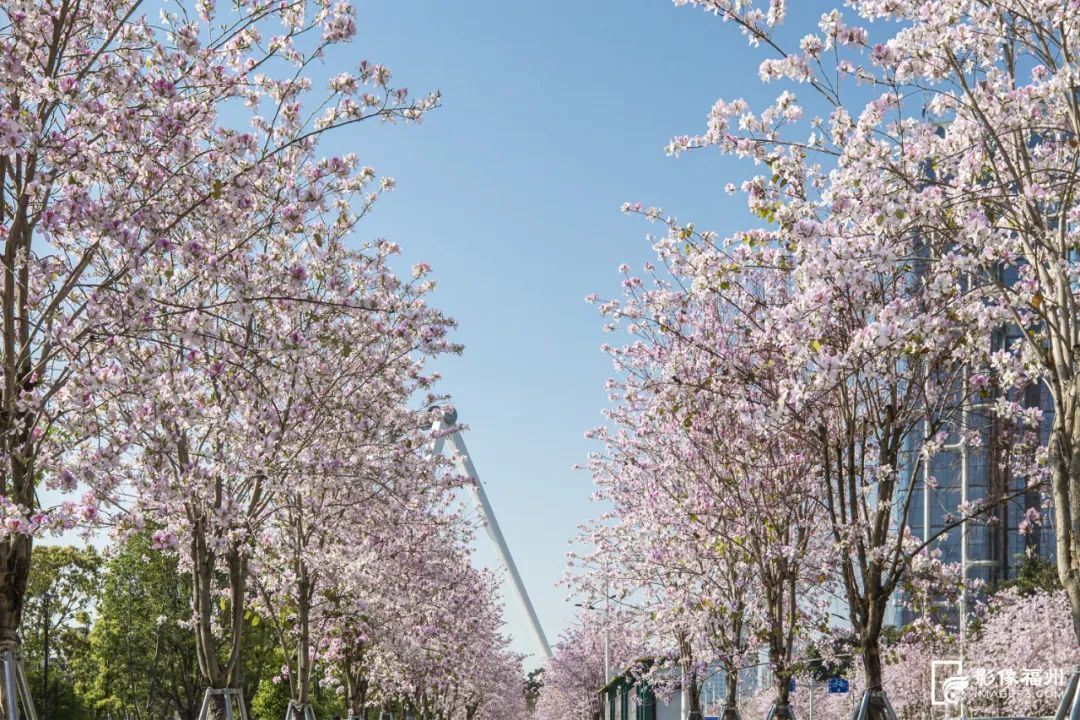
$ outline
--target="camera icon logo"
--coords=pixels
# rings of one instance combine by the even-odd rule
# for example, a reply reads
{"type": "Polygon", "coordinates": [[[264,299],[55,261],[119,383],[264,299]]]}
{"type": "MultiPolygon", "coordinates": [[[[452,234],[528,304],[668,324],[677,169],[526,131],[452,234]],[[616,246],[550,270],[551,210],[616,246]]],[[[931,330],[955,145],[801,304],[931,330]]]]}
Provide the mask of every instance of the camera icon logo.
{"type": "Polygon", "coordinates": [[[959,660],[931,660],[931,706],[953,706],[961,704],[965,692],[971,683],[970,679],[963,671],[963,663],[959,660]]]}

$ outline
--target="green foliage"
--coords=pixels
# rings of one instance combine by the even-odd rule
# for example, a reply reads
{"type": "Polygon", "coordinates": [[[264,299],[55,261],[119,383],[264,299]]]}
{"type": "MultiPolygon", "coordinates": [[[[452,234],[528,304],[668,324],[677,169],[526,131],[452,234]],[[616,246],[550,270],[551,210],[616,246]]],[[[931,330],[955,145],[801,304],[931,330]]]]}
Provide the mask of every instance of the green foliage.
{"type": "Polygon", "coordinates": [[[524,693],[527,709],[531,714],[534,710],[544,684],[544,668],[536,668],[528,673],[525,679],[524,686],[524,693]]]}
{"type": "MultiPolygon", "coordinates": [[[[313,681],[313,700],[312,704],[317,718],[331,718],[336,715],[344,717],[348,714],[344,696],[335,691],[322,687],[317,676],[313,681]]],[[[395,706],[394,717],[403,717],[399,707],[395,706]]]]}
{"type": "MultiPolygon", "coordinates": [[[[285,718],[290,696],[290,691],[288,683],[284,681],[276,683],[268,681],[259,684],[258,688],[251,700],[250,706],[251,720],[281,720],[285,718]]],[[[283,658],[279,650],[276,655],[279,669],[283,663],[283,658]]]]}
{"type": "Polygon", "coordinates": [[[90,663],[94,673],[82,691],[90,704],[99,713],[118,720],[134,720],[138,718],[174,718],[193,720],[197,715],[205,688],[199,674],[193,633],[186,625],[190,612],[190,583],[186,575],[180,572],[175,558],[152,549],[148,534],[131,537],[109,562],[98,605],[98,615],[90,636],[90,663]]]}
{"type": "MultiPolygon", "coordinates": [[[[191,628],[191,578],[179,569],[176,557],[152,548],[149,532],[131,537],[105,560],[93,547],[41,546],[35,549],[34,563],[28,582],[23,628],[23,650],[28,677],[37,708],[43,708],[44,684],[43,676],[45,593],[49,591],[49,717],[67,720],[196,720],[206,688],[199,671],[194,634],[191,628]]],[[[271,623],[249,611],[244,631],[241,683],[253,720],[282,720],[289,698],[289,684],[269,681],[285,661],[271,623]]],[[[316,678],[312,701],[317,717],[345,716],[344,700],[335,693],[320,687],[316,678]]]]}
{"type": "MultiPolygon", "coordinates": [[[[288,681],[274,682],[267,678],[260,683],[249,704],[251,720],[281,720],[285,718],[290,696],[290,687],[288,681]]],[[[317,718],[330,718],[336,715],[343,717],[347,715],[344,700],[335,693],[319,687],[317,683],[314,688],[311,703],[317,718]]],[[[275,646],[266,659],[266,668],[281,668],[284,664],[284,656],[279,647],[275,646]]]]}
{"type": "Polygon", "coordinates": [[[1000,589],[1014,588],[1023,596],[1030,596],[1043,591],[1056,591],[1062,588],[1056,565],[1038,555],[1032,554],[1017,555],[1018,562],[1016,574],[1014,578],[1001,584],[1000,589]]]}
{"type": "Polygon", "coordinates": [[[898,627],[889,625],[882,628],[881,638],[883,646],[891,647],[900,643],[910,626],[908,625],[898,627]]]}
{"type": "Polygon", "coordinates": [[[85,660],[89,653],[88,633],[102,570],[101,558],[93,547],[83,548],[43,545],[35,549],[33,565],[28,579],[26,600],[23,616],[23,656],[35,704],[40,708],[44,706],[44,657],[46,592],[52,596],[48,599],[49,659],[48,707],[50,716],[81,720],[91,717],[90,709],[78,689],[85,679],[88,668],[85,660]]]}
{"type": "MultiPolygon", "coordinates": [[[[97,716],[66,673],[57,676],[52,665],[50,664],[48,711],[48,718],[62,718],[66,720],[96,720],[97,716]]],[[[43,675],[40,668],[36,668],[32,671],[28,670],[28,681],[30,682],[36,706],[39,710],[39,718],[43,713],[45,707],[42,703],[41,691],[43,687],[43,675]]]]}
{"type": "MultiPolygon", "coordinates": [[[[241,663],[241,682],[244,695],[250,710],[260,693],[274,696],[273,687],[283,686],[287,703],[288,683],[284,682],[276,686],[271,681],[271,677],[278,672],[284,663],[279,643],[271,623],[263,620],[255,613],[249,611],[243,636],[244,640],[241,663]]],[[[281,705],[282,714],[273,716],[273,720],[279,720],[284,717],[285,705],[281,705]]]]}

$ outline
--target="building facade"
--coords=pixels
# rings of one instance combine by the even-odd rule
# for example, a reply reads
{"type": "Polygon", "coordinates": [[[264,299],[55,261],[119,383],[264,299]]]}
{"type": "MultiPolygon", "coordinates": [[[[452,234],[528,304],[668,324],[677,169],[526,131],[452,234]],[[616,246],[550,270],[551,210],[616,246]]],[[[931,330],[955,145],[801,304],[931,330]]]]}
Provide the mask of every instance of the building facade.
{"type": "MultiPolygon", "coordinates": [[[[1017,441],[1016,430],[1008,430],[992,413],[990,396],[967,402],[964,408],[951,419],[944,448],[933,455],[930,462],[916,463],[922,441],[909,438],[904,467],[906,492],[911,493],[907,524],[913,535],[930,543],[930,549],[940,550],[942,562],[960,564],[967,579],[981,581],[987,590],[1015,578],[1024,556],[1035,556],[1052,563],[1055,558],[1053,518],[1046,505],[1043,491],[1026,489],[1027,480],[1010,472],[1010,460],[1017,441]],[[955,528],[960,507],[986,505],[976,520],[955,528]],[[1037,511],[1041,521],[1030,523],[1030,509],[1037,511]]],[[[1033,384],[1014,399],[1043,413],[1037,439],[1045,445],[1053,419],[1053,404],[1048,392],[1041,384],[1033,384]]],[[[900,627],[913,619],[912,612],[896,602],[894,623],[900,627]]],[[[997,346],[1017,341],[1017,335],[1002,330],[993,337],[997,346]]]]}
{"type": "Polygon", "coordinates": [[[602,720],[682,720],[680,697],[677,692],[669,699],[658,696],[648,684],[633,673],[629,667],[625,672],[615,677],[599,691],[601,696],[602,720]]]}

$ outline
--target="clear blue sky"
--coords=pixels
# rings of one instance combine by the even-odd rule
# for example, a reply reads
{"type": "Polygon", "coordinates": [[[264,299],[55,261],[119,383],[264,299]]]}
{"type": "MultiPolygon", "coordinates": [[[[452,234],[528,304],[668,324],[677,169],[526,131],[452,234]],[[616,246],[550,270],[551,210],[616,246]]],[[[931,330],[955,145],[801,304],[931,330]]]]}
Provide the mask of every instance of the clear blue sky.
{"type": "MultiPolygon", "coordinates": [[[[591,450],[582,433],[600,421],[610,363],[597,347],[605,340],[597,313],[582,301],[588,293],[617,294],[621,261],[637,266],[652,256],[645,234],[660,229],[620,212],[621,202],[640,200],[724,233],[748,222],[744,201],[724,194],[723,184],[754,174],[752,166],[735,164],[712,151],[671,159],[662,150],[671,135],[703,131],[707,112],[718,97],[748,96],[759,108],[766,98],[757,81],[758,53],[749,51],[734,27],[693,8],[676,8],[667,0],[360,0],[355,57],[332,56],[331,64],[364,58],[389,65],[397,81],[416,93],[440,88],[445,102],[418,127],[361,127],[339,135],[327,149],[356,151],[363,162],[396,179],[399,185],[360,226],[360,239],[385,237],[402,245],[407,263],[429,260],[439,283],[436,303],[459,321],[464,357],[441,362],[445,384],[470,431],[466,440],[550,640],[554,642],[574,613],[564,590],[555,586],[563,571],[570,538],[592,511],[590,477],[571,468],[591,450]]],[[[522,613],[507,596],[508,628],[522,652],[538,653],[522,613]]],[[[824,4],[815,0],[805,9],[793,14],[816,18],[824,4]]],[[[492,564],[494,552],[482,541],[477,559],[492,564]]]]}

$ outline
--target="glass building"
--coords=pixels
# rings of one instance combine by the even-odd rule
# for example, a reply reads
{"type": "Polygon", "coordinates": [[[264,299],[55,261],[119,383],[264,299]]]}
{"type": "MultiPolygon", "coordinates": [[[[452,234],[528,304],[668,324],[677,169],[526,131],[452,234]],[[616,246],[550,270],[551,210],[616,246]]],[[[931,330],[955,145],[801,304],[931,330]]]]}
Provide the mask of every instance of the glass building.
{"type": "MultiPolygon", "coordinates": [[[[1052,562],[1055,556],[1053,517],[1043,506],[1044,496],[1039,490],[1025,490],[1025,479],[1013,476],[1008,467],[1013,442],[1001,421],[990,413],[990,397],[977,402],[970,402],[952,418],[945,447],[917,469],[915,461],[921,441],[916,439],[908,442],[905,487],[912,494],[907,524],[914,535],[925,540],[936,538],[929,547],[941,550],[943,562],[963,564],[967,578],[981,580],[989,589],[1015,577],[1019,562],[1028,553],[1052,562]],[[978,504],[989,500],[993,501],[992,507],[980,516],[980,521],[966,523],[941,535],[948,525],[953,524],[963,502],[978,504]],[[1024,533],[1019,530],[1029,508],[1037,508],[1042,521],[1024,533]]],[[[1045,444],[1052,422],[1052,401],[1045,387],[1035,383],[1016,398],[1028,407],[1039,407],[1043,412],[1040,439],[1045,444]]],[[[1013,330],[995,332],[993,341],[998,348],[1015,342],[1020,338],[1013,330]]],[[[894,624],[903,625],[912,619],[911,611],[896,605],[894,624]]]]}

